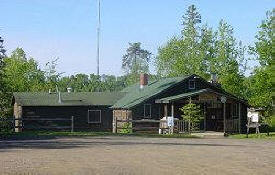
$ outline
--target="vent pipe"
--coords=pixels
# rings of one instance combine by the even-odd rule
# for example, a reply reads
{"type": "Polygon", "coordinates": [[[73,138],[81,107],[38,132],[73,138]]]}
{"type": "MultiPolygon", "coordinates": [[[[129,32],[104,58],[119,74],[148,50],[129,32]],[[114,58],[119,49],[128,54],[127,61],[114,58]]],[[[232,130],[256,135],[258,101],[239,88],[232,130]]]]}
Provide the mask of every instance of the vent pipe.
{"type": "Polygon", "coordinates": [[[211,83],[217,83],[217,74],[215,73],[211,73],[211,83]]]}
{"type": "Polygon", "coordinates": [[[67,90],[68,93],[71,93],[72,92],[72,88],[70,87],[68,87],[67,90]]]}

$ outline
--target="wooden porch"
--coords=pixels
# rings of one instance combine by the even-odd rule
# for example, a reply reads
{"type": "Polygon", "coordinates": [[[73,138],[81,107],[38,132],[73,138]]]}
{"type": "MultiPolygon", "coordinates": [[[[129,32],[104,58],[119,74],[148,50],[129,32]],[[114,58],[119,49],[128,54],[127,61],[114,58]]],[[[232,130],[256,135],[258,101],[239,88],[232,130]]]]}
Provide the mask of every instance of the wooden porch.
{"type": "Polygon", "coordinates": [[[163,117],[167,117],[169,116],[179,120],[175,120],[175,129],[179,130],[179,132],[186,132],[186,125],[187,125],[185,121],[177,122],[182,120],[182,113],[179,109],[188,103],[190,98],[192,99],[192,102],[200,106],[203,114],[204,118],[196,127],[198,132],[202,132],[211,131],[227,133],[241,133],[241,103],[236,101],[232,98],[226,97],[221,94],[214,93],[210,91],[205,90],[201,90],[201,91],[190,93],[181,94],[176,96],[168,97],[161,99],[157,99],[155,102],[163,105],[164,115],[163,117]],[[225,97],[225,101],[221,100],[225,97]]]}

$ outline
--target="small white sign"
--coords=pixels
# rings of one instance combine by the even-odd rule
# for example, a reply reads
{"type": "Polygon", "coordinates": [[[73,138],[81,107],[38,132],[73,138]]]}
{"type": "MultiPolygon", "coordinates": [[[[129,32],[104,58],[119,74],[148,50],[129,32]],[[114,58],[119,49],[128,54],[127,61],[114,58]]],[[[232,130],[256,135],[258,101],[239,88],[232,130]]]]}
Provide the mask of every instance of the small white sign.
{"type": "Polygon", "coordinates": [[[257,112],[250,112],[252,111],[248,112],[248,118],[251,118],[251,122],[255,122],[255,123],[259,122],[259,113],[257,112]]]}
{"type": "Polygon", "coordinates": [[[167,117],[167,123],[168,127],[170,127],[174,126],[174,117],[167,117]]]}

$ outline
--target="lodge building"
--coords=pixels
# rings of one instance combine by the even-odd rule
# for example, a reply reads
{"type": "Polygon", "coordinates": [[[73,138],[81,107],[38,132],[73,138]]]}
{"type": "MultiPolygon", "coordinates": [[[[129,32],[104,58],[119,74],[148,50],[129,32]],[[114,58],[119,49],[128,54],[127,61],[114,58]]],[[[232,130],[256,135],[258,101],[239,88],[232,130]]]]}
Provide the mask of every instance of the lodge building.
{"type": "MultiPolygon", "coordinates": [[[[200,105],[204,118],[199,126],[200,131],[220,131],[242,133],[246,132],[247,114],[247,109],[248,105],[246,100],[237,97],[227,92],[214,80],[210,82],[195,74],[187,76],[181,77],[166,78],[150,82],[149,83],[147,74],[141,74],[140,79],[140,83],[128,87],[119,92],[61,92],[53,93],[39,92],[35,93],[31,92],[18,92],[13,94],[14,115],[16,119],[21,118],[25,119],[32,118],[51,118],[53,119],[74,117],[75,130],[102,131],[112,131],[113,127],[114,121],[120,119],[145,120],[159,120],[164,117],[171,116],[175,118],[181,119],[182,112],[178,109],[188,103],[191,98],[194,103],[200,105]]],[[[31,121],[15,122],[19,125],[24,125],[23,130],[28,130],[37,125],[42,125],[46,123],[50,125],[58,124],[54,121],[41,121],[40,123],[31,121]]],[[[17,131],[20,131],[17,126],[17,131]]]]}

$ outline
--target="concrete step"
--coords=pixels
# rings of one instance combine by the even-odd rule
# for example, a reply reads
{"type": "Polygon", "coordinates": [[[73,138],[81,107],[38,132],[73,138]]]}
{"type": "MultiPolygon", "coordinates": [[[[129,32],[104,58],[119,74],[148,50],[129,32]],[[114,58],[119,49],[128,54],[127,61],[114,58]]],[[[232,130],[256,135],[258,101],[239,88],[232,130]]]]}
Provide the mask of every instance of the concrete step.
{"type": "Polygon", "coordinates": [[[204,132],[200,133],[192,133],[191,135],[197,136],[203,138],[224,138],[224,133],[222,132],[204,132]]]}

